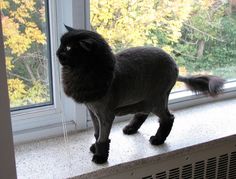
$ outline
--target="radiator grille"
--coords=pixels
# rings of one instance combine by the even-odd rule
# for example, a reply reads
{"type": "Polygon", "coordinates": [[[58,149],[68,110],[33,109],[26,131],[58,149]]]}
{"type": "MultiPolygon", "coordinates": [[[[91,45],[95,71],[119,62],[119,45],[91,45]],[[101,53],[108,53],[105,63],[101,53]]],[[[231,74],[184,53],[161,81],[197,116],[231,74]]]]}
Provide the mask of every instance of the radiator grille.
{"type": "Polygon", "coordinates": [[[167,175],[165,171],[157,174],[156,175],[156,179],[166,179],[167,175]]]}
{"type": "Polygon", "coordinates": [[[183,166],[182,174],[182,178],[185,179],[191,179],[192,177],[192,165],[191,164],[183,166]]]}
{"type": "Polygon", "coordinates": [[[205,166],[204,161],[200,161],[195,163],[194,172],[194,178],[199,179],[203,179],[204,177],[204,170],[205,166]]]}
{"type": "Polygon", "coordinates": [[[179,168],[174,168],[176,169],[171,169],[169,172],[169,179],[178,179],[180,175],[179,174],[180,170],[179,172],[179,168]]]}
{"type": "Polygon", "coordinates": [[[141,179],[153,179],[152,175],[148,175],[150,176],[146,176],[141,179]]]}
{"type": "Polygon", "coordinates": [[[179,167],[164,171],[154,174],[147,176],[141,178],[144,179],[206,179],[236,179],[236,151],[228,154],[225,154],[215,157],[204,160],[199,161],[179,167]]]}
{"type": "Polygon", "coordinates": [[[206,174],[206,178],[211,179],[215,179],[216,177],[216,169],[217,161],[216,157],[214,158],[212,158],[208,159],[207,163],[206,174]]]}
{"type": "Polygon", "coordinates": [[[230,161],[229,172],[229,179],[235,179],[236,177],[236,152],[232,152],[234,153],[231,153],[230,161]]]}
{"type": "Polygon", "coordinates": [[[228,154],[226,154],[219,157],[219,162],[218,171],[217,178],[221,179],[225,179],[227,178],[228,162],[228,154]]]}

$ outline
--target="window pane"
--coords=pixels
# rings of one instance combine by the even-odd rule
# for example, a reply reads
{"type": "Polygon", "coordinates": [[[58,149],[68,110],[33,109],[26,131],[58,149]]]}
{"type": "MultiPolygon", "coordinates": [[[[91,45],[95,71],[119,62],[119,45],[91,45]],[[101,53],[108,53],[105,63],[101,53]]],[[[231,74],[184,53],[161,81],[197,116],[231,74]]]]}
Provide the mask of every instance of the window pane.
{"type": "Polygon", "coordinates": [[[49,48],[50,50],[48,27],[47,4],[48,2],[44,0],[1,0],[0,4],[1,8],[4,38],[6,61],[9,93],[10,99],[10,103],[12,110],[38,106],[52,103],[52,93],[50,67],[50,57],[49,48]]]}
{"type": "MultiPolygon", "coordinates": [[[[229,79],[234,79],[236,75],[236,12],[235,13],[236,5],[234,1],[208,0],[193,0],[185,1],[179,0],[175,1],[171,0],[127,0],[123,1],[109,0],[91,0],[90,8],[91,8],[90,20],[92,30],[96,30],[104,36],[112,47],[115,52],[134,46],[155,46],[160,47],[171,54],[174,58],[179,66],[180,70],[180,74],[184,75],[193,74],[214,74],[229,79]]],[[[177,83],[175,90],[184,87],[177,83]]]]}

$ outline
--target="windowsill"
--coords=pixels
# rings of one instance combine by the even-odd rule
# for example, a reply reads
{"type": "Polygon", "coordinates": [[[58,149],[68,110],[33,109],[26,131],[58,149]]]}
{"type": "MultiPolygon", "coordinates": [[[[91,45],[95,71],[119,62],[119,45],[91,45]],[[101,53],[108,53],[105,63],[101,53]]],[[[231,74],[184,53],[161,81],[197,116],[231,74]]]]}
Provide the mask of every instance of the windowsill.
{"type": "Polygon", "coordinates": [[[68,135],[68,141],[61,137],[54,138],[16,146],[16,161],[18,178],[64,178],[76,176],[80,178],[94,178],[109,175],[126,169],[133,166],[138,167],[145,163],[160,159],[163,155],[176,155],[187,150],[197,150],[202,147],[213,146],[217,143],[226,139],[227,137],[236,139],[236,129],[235,131],[236,122],[235,118],[236,114],[236,99],[232,99],[213,103],[210,103],[180,110],[174,112],[176,119],[172,131],[165,144],[158,146],[152,146],[149,142],[149,137],[155,133],[158,126],[156,117],[151,117],[146,121],[137,134],[131,136],[127,136],[122,133],[122,129],[128,122],[122,122],[114,124],[110,138],[111,140],[110,154],[108,163],[101,165],[97,165],[91,162],[92,154],[89,150],[90,145],[94,142],[92,129],[74,134],[68,135]]]}

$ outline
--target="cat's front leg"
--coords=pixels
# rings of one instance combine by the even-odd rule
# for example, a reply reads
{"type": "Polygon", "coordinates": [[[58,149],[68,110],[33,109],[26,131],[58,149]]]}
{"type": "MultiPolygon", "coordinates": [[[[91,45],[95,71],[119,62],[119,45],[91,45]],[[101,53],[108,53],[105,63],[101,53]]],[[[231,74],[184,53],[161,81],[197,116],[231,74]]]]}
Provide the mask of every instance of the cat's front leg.
{"type": "Polygon", "coordinates": [[[99,123],[98,119],[95,115],[90,109],[89,111],[90,115],[92,119],[94,130],[95,143],[92,144],[90,148],[90,150],[94,155],[96,151],[96,149],[95,144],[98,139],[99,135],[99,123]]]}
{"type": "Polygon", "coordinates": [[[106,111],[102,113],[101,114],[98,118],[99,122],[99,136],[94,146],[95,146],[95,153],[94,153],[92,161],[98,164],[101,164],[106,162],[108,158],[109,154],[110,142],[109,136],[112,124],[115,116],[112,114],[110,114],[106,111]]]}

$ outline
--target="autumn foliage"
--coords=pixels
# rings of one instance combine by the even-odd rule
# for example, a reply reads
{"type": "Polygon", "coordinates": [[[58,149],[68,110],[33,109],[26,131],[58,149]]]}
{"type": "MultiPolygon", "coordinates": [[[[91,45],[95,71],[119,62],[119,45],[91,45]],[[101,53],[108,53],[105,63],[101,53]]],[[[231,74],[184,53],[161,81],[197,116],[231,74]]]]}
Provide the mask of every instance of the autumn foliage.
{"type": "Polygon", "coordinates": [[[48,71],[47,66],[48,61],[45,53],[46,43],[46,36],[43,27],[45,24],[45,5],[43,0],[1,0],[0,4],[2,16],[2,20],[4,39],[5,50],[9,92],[11,104],[11,107],[16,107],[26,105],[31,105],[37,103],[45,102],[49,100],[49,92],[47,89],[48,81],[46,81],[48,71]]]}
{"type": "MultiPolygon", "coordinates": [[[[236,74],[235,71],[236,55],[235,51],[236,43],[236,19],[235,10],[235,5],[229,2],[220,0],[132,0],[126,0],[122,1],[112,0],[90,0],[90,15],[91,29],[96,31],[102,34],[112,47],[115,52],[134,46],[157,46],[162,48],[171,54],[175,59],[180,67],[180,72],[186,75],[189,73],[207,73],[219,75],[228,78],[234,78],[236,74]]],[[[11,107],[50,102],[50,87],[49,58],[47,32],[47,25],[48,21],[45,14],[46,0],[1,0],[0,5],[2,16],[6,58],[8,81],[11,103],[11,107]]]]}

